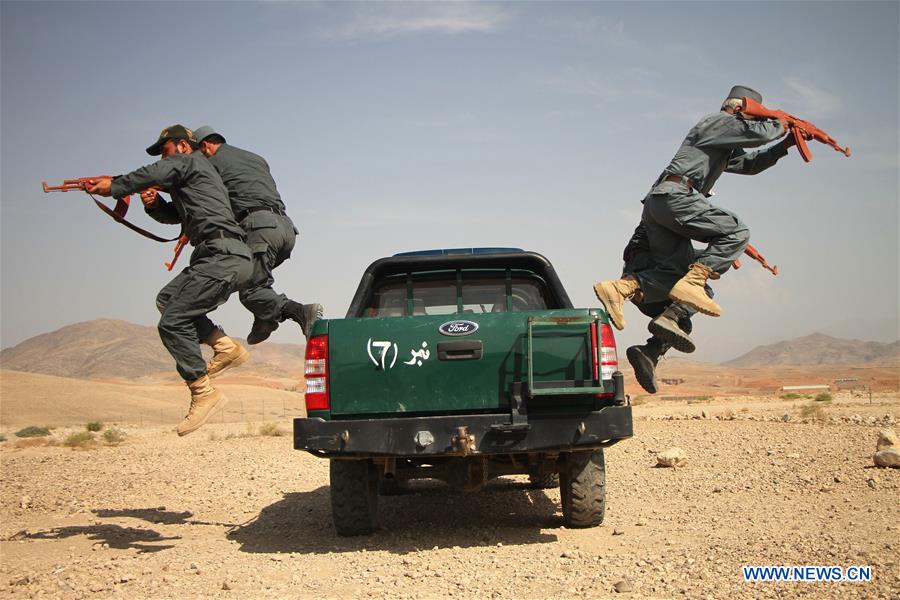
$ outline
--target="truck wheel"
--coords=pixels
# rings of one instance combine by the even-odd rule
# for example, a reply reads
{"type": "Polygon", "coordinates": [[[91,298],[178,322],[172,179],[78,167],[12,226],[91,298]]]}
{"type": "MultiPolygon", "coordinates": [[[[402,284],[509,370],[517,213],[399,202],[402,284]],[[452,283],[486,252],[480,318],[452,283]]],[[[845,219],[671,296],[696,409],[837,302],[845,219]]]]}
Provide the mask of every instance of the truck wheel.
{"type": "Polygon", "coordinates": [[[529,474],[530,487],[533,489],[549,489],[554,488],[560,485],[560,479],[558,474],[554,473],[550,473],[541,475],[536,473],[529,474]]]}
{"type": "Polygon", "coordinates": [[[574,452],[562,454],[562,467],[560,471],[560,487],[565,526],[573,528],[593,527],[602,523],[605,510],[605,468],[603,450],[599,449],[591,452],[574,452]]]}
{"type": "Polygon", "coordinates": [[[337,533],[344,536],[362,535],[371,533],[378,527],[378,517],[377,513],[378,497],[377,491],[378,477],[374,463],[370,460],[332,460],[330,462],[330,481],[333,522],[337,533]]]}

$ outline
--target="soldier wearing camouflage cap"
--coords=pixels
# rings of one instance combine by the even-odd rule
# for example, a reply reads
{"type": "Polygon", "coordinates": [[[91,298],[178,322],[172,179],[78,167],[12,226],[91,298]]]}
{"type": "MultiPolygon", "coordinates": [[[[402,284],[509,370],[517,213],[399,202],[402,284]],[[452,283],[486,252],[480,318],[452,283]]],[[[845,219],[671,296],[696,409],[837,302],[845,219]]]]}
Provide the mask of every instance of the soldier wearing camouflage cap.
{"type": "Polygon", "coordinates": [[[228,402],[224,394],[211,385],[207,365],[201,353],[199,342],[210,344],[216,353],[212,360],[222,362],[226,356],[230,365],[240,364],[248,358],[248,352],[224,334],[206,315],[228,300],[230,294],[246,285],[252,274],[251,251],[244,242],[244,233],[234,217],[228,198],[228,192],[219,175],[204,156],[195,150],[197,142],[192,131],[179,124],[163,129],[155,143],[147,148],[148,155],[162,157],[159,161],[110,180],[99,180],[87,190],[97,195],[121,197],[156,186],[170,195],[172,201],[166,201],[154,191],[140,193],[146,212],[158,222],[182,225],[182,230],[194,248],[189,265],[158,293],[156,304],[161,314],[157,327],[163,344],[175,360],[177,370],[192,392],[189,412],[176,430],[180,436],[196,430],[228,402]]]}

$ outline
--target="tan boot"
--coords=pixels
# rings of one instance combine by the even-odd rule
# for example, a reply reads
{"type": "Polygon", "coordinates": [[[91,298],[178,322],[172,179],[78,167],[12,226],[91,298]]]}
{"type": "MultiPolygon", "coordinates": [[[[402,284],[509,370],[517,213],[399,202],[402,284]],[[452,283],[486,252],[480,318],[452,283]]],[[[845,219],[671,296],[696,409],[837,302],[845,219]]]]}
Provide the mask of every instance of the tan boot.
{"type": "Polygon", "coordinates": [[[711,316],[721,316],[722,310],[720,306],[710,298],[705,289],[707,279],[719,279],[720,275],[707,266],[700,263],[693,263],[686,275],[676,283],[669,293],[669,298],[673,300],[689,306],[702,313],[711,316]]]}
{"type": "Polygon", "coordinates": [[[596,296],[603,304],[614,326],[619,330],[623,330],[625,326],[624,311],[624,301],[631,298],[640,290],[640,285],[637,279],[632,275],[625,275],[623,279],[599,282],[593,286],[596,296]]]}
{"type": "Polygon", "coordinates": [[[212,415],[215,411],[222,408],[227,402],[226,396],[220,391],[212,387],[209,376],[204,376],[187,384],[191,392],[191,402],[189,412],[178,426],[176,430],[179,436],[184,436],[200,428],[212,415]]]}
{"type": "Polygon", "coordinates": [[[212,347],[214,351],[214,355],[207,364],[208,377],[215,377],[221,374],[228,369],[245,363],[250,358],[250,354],[244,347],[227,336],[220,330],[216,329],[207,339],[203,340],[204,343],[212,347]]]}

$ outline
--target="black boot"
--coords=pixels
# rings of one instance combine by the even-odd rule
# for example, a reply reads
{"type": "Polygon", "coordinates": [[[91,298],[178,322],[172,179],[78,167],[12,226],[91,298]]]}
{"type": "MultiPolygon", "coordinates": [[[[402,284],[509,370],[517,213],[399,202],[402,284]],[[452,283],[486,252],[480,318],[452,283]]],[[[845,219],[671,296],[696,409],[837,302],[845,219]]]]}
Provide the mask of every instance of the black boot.
{"type": "Polygon", "coordinates": [[[628,347],[626,351],[626,355],[634,370],[635,375],[638,382],[645,391],[652,394],[657,393],[658,389],[655,374],[655,369],[659,359],[665,352],[667,348],[666,344],[657,338],[650,338],[645,345],[628,347]]]}
{"type": "Polygon", "coordinates": [[[267,339],[279,326],[279,322],[258,319],[254,319],[251,331],[247,337],[247,341],[249,345],[257,344],[267,339]]]}
{"type": "Polygon", "coordinates": [[[314,323],[323,316],[323,307],[319,304],[301,304],[292,300],[288,300],[282,311],[282,320],[290,319],[298,323],[304,335],[308,338],[314,323]]]}
{"type": "Polygon", "coordinates": [[[680,305],[673,303],[658,317],[652,320],[648,326],[649,333],[680,351],[686,353],[693,353],[696,346],[689,336],[692,329],[689,313],[680,305]]]}

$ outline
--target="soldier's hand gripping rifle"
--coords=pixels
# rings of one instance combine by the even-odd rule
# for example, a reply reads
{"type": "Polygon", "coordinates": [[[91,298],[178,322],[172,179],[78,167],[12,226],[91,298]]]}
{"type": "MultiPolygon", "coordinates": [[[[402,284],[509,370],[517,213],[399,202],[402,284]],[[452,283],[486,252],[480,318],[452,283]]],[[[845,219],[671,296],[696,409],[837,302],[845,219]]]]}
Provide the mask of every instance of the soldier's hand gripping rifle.
{"type": "Polygon", "coordinates": [[[841,147],[836,140],[810,122],[798,118],[784,111],[770,109],[750,98],[744,97],[741,111],[745,116],[753,118],[766,118],[779,120],[785,128],[790,130],[801,156],[806,163],[811,161],[812,155],[806,142],[807,139],[812,139],[831,146],[837,151],[849,157],[851,153],[849,147],[841,147]]]}
{"type": "MultiPolygon", "coordinates": [[[[105,179],[111,180],[115,178],[107,175],[64,180],[62,184],[57,186],[50,186],[45,182],[41,182],[44,193],[56,192],[83,191],[89,194],[97,207],[116,221],[124,225],[130,229],[152,240],[165,243],[177,240],[173,260],[164,264],[170,272],[188,240],[183,234],[173,238],[163,238],[141,228],[126,220],[125,216],[130,205],[130,196],[116,198],[116,204],[114,208],[109,207],[99,201],[88,191],[88,187],[100,180],[105,179]]],[[[154,191],[159,191],[158,187],[154,186],[148,189],[154,191]]]]}

